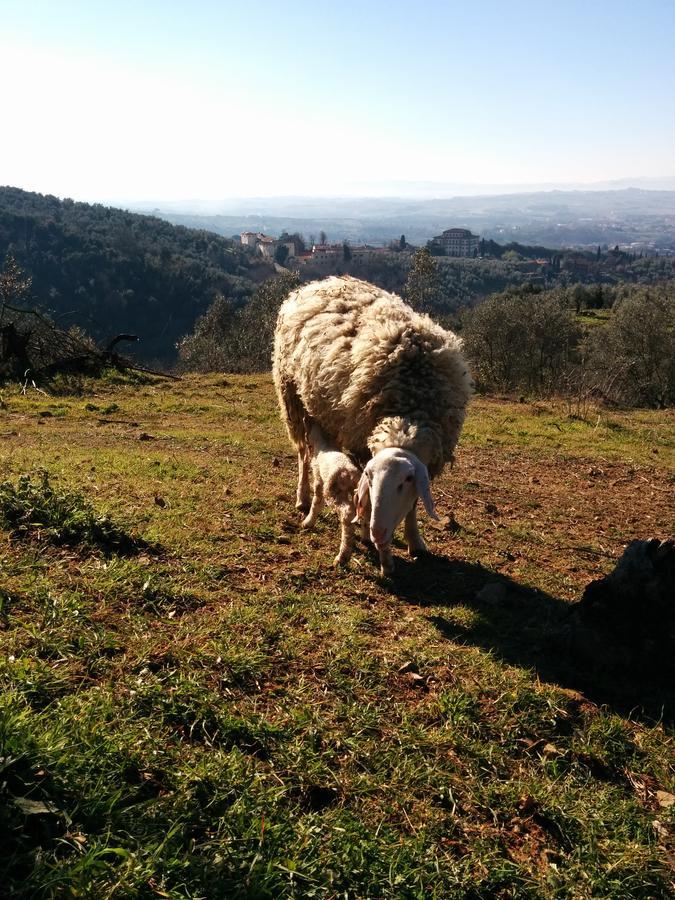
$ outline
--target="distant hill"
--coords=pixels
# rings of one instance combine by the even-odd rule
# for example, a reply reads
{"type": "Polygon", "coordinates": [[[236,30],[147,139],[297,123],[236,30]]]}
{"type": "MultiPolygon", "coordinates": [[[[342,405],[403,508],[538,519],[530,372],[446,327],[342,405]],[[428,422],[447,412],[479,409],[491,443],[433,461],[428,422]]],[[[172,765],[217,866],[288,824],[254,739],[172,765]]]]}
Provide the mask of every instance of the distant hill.
{"type": "Polygon", "coordinates": [[[675,249],[675,190],[651,190],[628,188],[611,190],[538,191],[488,196],[462,196],[435,199],[390,197],[316,198],[289,197],[230,200],[207,210],[201,202],[174,204],[166,202],[133,207],[152,211],[174,223],[209,229],[230,236],[244,230],[262,231],[275,235],[284,231],[318,235],[323,229],[331,240],[387,242],[404,234],[412,244],[422,244],[448,227],[464,226],[501,243],[513,241],[557,248],[640,242],[665,250],[675,249]]]}
{"type": "Polygon", "coordinates": [[[13,187],[0,187],[0,266],[9,251],[33,281],[33,296],[62,326],[79,325],[101,341],[121,332],[133,332],[140,338],[136,353],[139,358],[171,363],[176,356],[175,343],[192,330],[195,320],[207,309],[217,292],[243,302],[252,292],[256,283],[273,274],[271,267],[234,242],[212,233],[173,225],[160,218],[28,192],[13,187]]]}

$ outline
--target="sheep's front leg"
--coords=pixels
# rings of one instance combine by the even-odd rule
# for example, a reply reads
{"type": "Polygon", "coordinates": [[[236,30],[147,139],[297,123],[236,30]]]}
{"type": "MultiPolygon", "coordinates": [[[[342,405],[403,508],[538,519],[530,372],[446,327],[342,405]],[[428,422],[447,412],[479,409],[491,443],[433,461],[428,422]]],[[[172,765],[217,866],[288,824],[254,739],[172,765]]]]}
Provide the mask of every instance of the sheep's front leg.
{"type": "Polygon", "coordinates": [[[310,509],[310,484],[309,480],[310,464],[307,458],[307,453],[306,449],[298,450],[298,483],[296,497],[296,508],[301,511],[306,512],[310,509]]]}
{"type": "Polygon", "coordinates": [[[409,554],[413,557],[425,554],[427,550],[425,543],[419,531],[417,519],[417,510],[415,505],[405,518],[404,525],[404,535],[408,548],[409,554]]]}
{"type": "Polygon", "coordinates": [[[302,528],[308,529],[313,527],[324,506],[324,496],[323,485],[320,481],[315,484],[314,494],[309,512],[305,519],[301,523],[302,528]]]}
{"type": "Polygon", "coordinates": [[[371,543],[370,532],[370,528],[371,508],[369,496],[366,496],[365,501],[361,510],[360,520],[359,518],[360,526],[360,537],[363,542],[369,544],[371,543]]]}
{"type": "Polygon", "coordinates": [[[382,576],[391,576],[394,571],[394,560],[391,548],[390,544],[378,548],[382,576]]]}
{"type": "Polygon", "coordinates": [[[355,527],[353,522],[354,514],[354,510],[348,507],[340,509],[341,533],[341,542],[338,554],[334,560],[334,566],[345,565],[349,560],[353,552],[355,541],[355,527]]]}

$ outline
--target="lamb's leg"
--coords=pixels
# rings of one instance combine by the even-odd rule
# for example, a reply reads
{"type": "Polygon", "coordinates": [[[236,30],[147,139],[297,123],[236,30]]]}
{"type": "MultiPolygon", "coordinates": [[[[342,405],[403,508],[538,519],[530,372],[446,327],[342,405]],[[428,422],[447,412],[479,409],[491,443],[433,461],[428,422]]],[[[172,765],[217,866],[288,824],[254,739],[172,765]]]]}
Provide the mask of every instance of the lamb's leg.
{"type": "Polygon", "coordinates": [[[306,513],[310,508],[310,483],[309,479],[310,465],[307,455],[307,451],[304,447],[298,450],[298,483],[296,497],[296,508],[301,511],[306,513]]]}
{"type": "Polygon", "coordinates": [[[386,576],[392,575],[394,571],[394,560],[390,544],[385,546],[378,548],[381,568],[381,575],[386,576]]]}
{"type": "Polygon", "coordinates": [[[335,566],[347,564],[353,552],[355,541],[355,528],[353,523],[354,511],[351,507],[340,507],[341,535],[341,542],[339,551],[333,562],[335,566]]]}
{"type": "Polygon", "coordinates": [[[301,527],[307,529],[313,527],[324,506],[324,500],[323,483],[317,482],[314,489],[314,494],[311,506],[308,514],[301,524],[301,527]]]}
{"type": "Polygon", "coordinates": [[[410,555],[414,557],[425,554],[427,550],[425,543],[419,531],[417,519],[417,510],[415,505],[405,518],[404,523],[404,534],[408,549],[410,555]]]}

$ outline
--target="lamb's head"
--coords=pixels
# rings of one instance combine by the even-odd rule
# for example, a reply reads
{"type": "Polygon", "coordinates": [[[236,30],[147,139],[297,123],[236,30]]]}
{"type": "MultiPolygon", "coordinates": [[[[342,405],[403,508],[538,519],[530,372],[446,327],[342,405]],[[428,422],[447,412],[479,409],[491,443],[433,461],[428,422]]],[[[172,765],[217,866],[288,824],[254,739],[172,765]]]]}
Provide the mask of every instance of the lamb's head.
{"type": "Polygon", "coordinates": [[[428,469],[414,453],[397,447],[388,447],[377,453],[367,464],[360,479],[357,492],[357,516],[362,518],[370,507],[370,538],[378,549],[387,548],[397,527],[414,507],[419,496],[422,500],[427,512],[433,519],[438,519],[431,495],[428,469]]]}

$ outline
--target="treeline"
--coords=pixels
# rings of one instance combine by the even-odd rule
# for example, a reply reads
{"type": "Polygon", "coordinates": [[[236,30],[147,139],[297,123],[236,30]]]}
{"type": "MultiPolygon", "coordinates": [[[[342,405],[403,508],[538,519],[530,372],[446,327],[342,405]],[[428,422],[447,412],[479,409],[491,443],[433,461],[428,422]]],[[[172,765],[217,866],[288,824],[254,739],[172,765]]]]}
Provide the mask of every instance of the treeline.
{"type": "Polygon", "coordinates": [[[516,243],[501,245],[493,241],[481,241],[484,254],[476,258],[452,258],[435,256],[428,247],[415,253],[393,252],[360,259],[338,258],[333,266],[304,264],[298,273],[304,282],[331,274],[349,274],[372,282],[389,291],[403,295],[416,254],[427,252],[434,257],[437,269],[437,286],[433,308],[434,315],[448,316],[466,307],[475,305],[491,294],[504,291],[511,287],[537,286],[544,289],[561,288],[569,289],[576,285],[584,285],[594,290],[600,285],[600,289],[611,293],[616,286],[627,282],[642,285],[656,284],[675,277],[675,258],[639,258],[616,249],[591,253],[524,245],[516,243]]]}
{"type": "Polygon", "coordinates": [[[7,187],[0,187],[0,268],[5,257],[12,256],[32,280],[32,300],[65,327],[77,324],[101,342],[122,331],[138,334],[137,356],[170,364],[175,359],[177,342],[194,328],[195,320],[208,309],[217,296],[225,296],[232,305],[243,304],[254,291],[257,283],[272,274],[272,268],[235,242],[212,233],[175,226],[158,218],[129,213],[119,209],[64,200],[7,187]]]}
{"type": "MultiPolygon", "coordinates": [[[[565,395],[577,404],[593,398],[611,402],[660,408],[675,404],[675,280],[651,286],[582,284],[546,289],[529,283],[492,294],[476,307],[447,312],[443,304],[443,270],[425,249],[414,254],[401,294],[418,311],[427,313],[462,334],[478,389],[487,392],[518,392],[533,396],[565,395]]],[[[299,281],[292,273],[262,284],[246,306],[239,308],[221,296],[197,322],[195,331],[180,344],[181,366],[191,371],[268,372],[278,306],[299,281]]]]}

